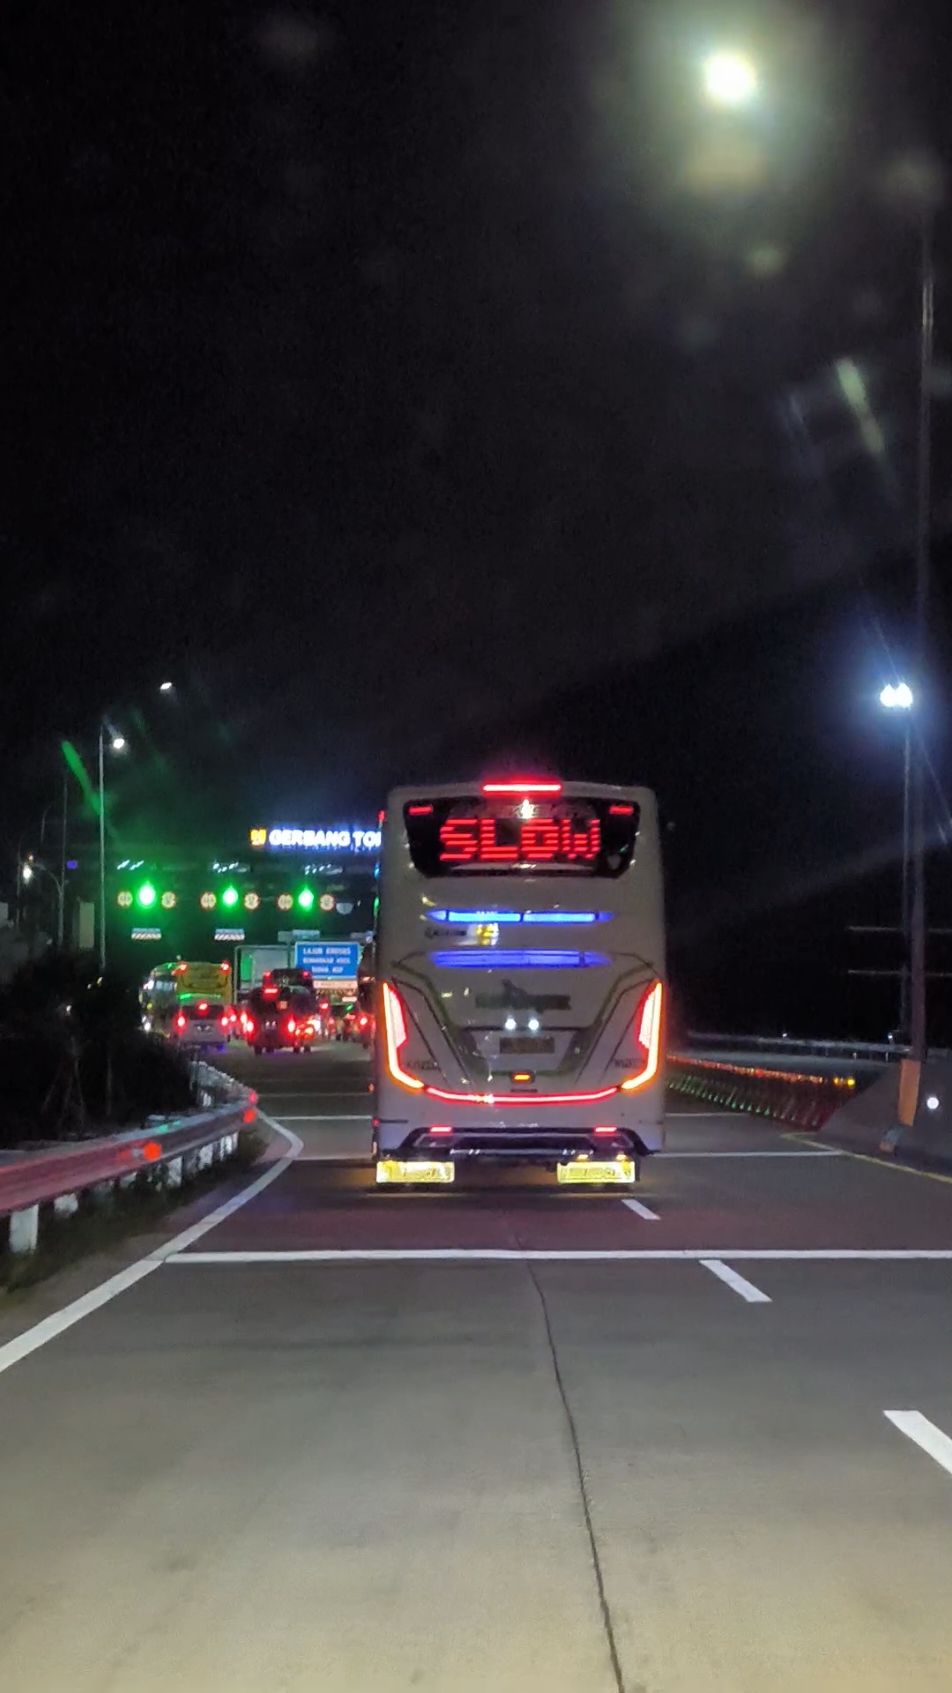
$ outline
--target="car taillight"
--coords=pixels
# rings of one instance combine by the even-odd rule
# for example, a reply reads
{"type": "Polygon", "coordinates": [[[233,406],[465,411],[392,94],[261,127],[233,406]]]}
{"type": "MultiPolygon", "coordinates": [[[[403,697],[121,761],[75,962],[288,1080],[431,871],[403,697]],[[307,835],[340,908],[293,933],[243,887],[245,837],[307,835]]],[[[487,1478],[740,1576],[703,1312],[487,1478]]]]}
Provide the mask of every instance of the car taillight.
{"type": "Polygon", "coordinates": [[[208,1013],[208,1002],[200,1002],[198,1005],[198,1012],[203,1015],[208,1013]]]}
{"type": "Polygon", "coordinates": [[[229,1024],[229,1018],[225,1015],[223,1015],[220,1020],[221,1026],[223,1030],[227,1031],[229,1024]]]}
{"type": "Polygon", "coordinates": [[[255,1033],[256,1029],[255,1020],[248,1016],[245,1021],[245,1032],[249,1038],[255,1033]]]}
{"type": "Polygon", "coordinates": [[[423,1081],[407,1073],[399,1063],[399,1053],[409,1040],[403,1004],[395,989],[385,981],[382,985],[382,1000],[384,1016],[385,1040],[388,1066],[391,1076],[405,1087],[415,1090],[423,1090],[423,1081]]]}
{"type": "Polygon", "coordinates": [[[635,1039],[640,1050],[642,1066],[635,1076],[630,1077],[621,1084],[621,1091],[634,1091],[648,1084],[657,1074],[660,1062],[663,994],[663,984],[657,980],[645,990],[635,1014],[634,1023],[635,1039]]]}
{"type": "Polygon", "coordinates": [[[297,1026],[295,1019],[291,1017],[288,1017],[286,1026],[288,1033],[292,1034],[295,1033],[297,1026]]]}
{"type": "Polygon", "coordinates": [[[366,1027],[369,1021],[367,1014],[361,1014],[357,1019],[359,1027],[366,1027]]]}
{"type": "Polygon", "coordinates": [[[175,1019],[175,1027],[180,1030],[184,1029],[187,1024],[187,1019],[185,1015],[180,1012],[175,1019]]]}

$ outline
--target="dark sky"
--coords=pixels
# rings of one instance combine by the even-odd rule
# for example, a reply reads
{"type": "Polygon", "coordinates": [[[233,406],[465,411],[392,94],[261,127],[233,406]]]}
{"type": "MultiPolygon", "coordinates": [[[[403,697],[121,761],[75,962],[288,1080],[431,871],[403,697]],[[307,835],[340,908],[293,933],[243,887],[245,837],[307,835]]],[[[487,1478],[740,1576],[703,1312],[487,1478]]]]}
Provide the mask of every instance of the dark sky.
{"type": "MultiPolygon", "coordinates": [[[[0,696],[6,843],[56,789],[55,736],[88,736],[103,708],[142,708],[169,761],[151,799],[165,817],[201,804],[238,817],[367,809],[405,772],[443,774],[454,747],[498,744],[500,727],[563,712],[555,742],[571,758],[565,691],[656,666],[693,651],[829,582],[838,590],[907,538],[916,263],[915,231],[885,187],[910,147],[947,157],[952,129],[939,9],[875,0],[731,6],[658,0],[462,0],[321,7],[94,3],[78,8],[40,0],[8,10],[4,124],[6,327],[0,696]],[[762,69],[762,98],[743,118],[712,114],[699,99],[699,62],[721,40],[748,47],[762,69]],[[174,726],[154,721],[154,688],[166,673],[181,685],[174,726]],[[852,371],[871,410],[865,435],[852,371]]],[[[676,785],[688,774],[699,723],[733,741],[730,695],[676,689],[640,702],[655,735],[663,718],[676,785]]],[[[949,481],[941,404],[935,473],[939,528],[947,521],[949,481]]],[[[946,212],[939,218],[939,351],[944,347],[946,212]]],[[[618,713],[617,766],[635,775],[624,712],[618,713]]],[[[769,761],[772,700],[762,692],[761,757],[769,761]]],[[[145,762],[129,790],[146,805],[145,762]]],[[[781,668],[822,662],[787,651],[781,668]]]]}

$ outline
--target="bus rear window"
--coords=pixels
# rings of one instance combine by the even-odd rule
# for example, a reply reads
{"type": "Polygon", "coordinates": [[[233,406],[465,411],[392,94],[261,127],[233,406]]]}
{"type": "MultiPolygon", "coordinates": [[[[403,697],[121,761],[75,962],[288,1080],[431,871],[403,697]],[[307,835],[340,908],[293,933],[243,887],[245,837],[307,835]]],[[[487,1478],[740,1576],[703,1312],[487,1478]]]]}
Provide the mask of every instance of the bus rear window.
{"type": "Polygon", "coordinates": [[[413,866],[427,878],[473,874],[547,874],[614,877],[624,872],[633,858],[639,818],[637,805],[600,798],[558,796],[550,799],[479,796],[411,802],[404,806],[404,821],[413,866]]]}

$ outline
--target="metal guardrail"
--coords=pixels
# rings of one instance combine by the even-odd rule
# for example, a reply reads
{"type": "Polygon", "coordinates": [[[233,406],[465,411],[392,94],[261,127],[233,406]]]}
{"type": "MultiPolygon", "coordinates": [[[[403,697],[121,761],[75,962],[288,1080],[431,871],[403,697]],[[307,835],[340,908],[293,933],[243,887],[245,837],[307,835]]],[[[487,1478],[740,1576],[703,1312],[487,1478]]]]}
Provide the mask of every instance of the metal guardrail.
{"type": "Polygon", "coordinates": [[[258,1095],[205,1063],[195,1066],[192,1074],[205,1109],[168,1119],[151,1117],[142,1128],[92,1140],[27,1151],[0,1166],[0,1216],[9,1217],[9,1249],[14,1252],[31,1252],[37,1245],[40,1205],[52,1202],[59,1215],[70,1215],[78,1209],[79,1193],[134,1184],[141,1172],[163,1170],[169,1187],[180,1187],[184,1178],[237,1150],[239,1129],[255,1121],[258,1095]]]}
{"type": "Polygon", "coordinates": [[[742,1111],[784,1122],[802,1129],[819,1130],[836,1109],[848,1101],[856,1085],[854,1077],[847,1075],[821,1075],[805,1073],[801,1070],[783,1069],[709,1059],[697,1053],[677,1053],[668,1056],[668,1085],[674,1092],[732,1111],[742,1111]]]}
{"type": "MultiPolygon", "coordinates": [[[[706,1033],[688,1031],[687,1040],[691,1048],[711,1048],[742,1053],[768,1052],[775,1056],[788,1052],[792,1055],[855,1059],[884,1062],[896,1061],[909,1056],[910,1049],[907,1044],[889,1041],[877,1043],[858,1041],[808,1039],[779,1035],[771,1037],[706,1033]]],[[[950,1049],[932,1049],[931,1056],[945,1058],[952,1056],[950,1049]]]]}

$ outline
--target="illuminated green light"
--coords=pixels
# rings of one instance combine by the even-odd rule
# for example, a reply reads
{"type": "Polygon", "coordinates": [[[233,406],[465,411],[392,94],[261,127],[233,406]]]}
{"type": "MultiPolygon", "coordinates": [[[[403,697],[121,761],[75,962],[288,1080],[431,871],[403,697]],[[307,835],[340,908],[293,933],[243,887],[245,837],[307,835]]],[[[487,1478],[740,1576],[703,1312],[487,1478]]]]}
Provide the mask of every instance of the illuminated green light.
{"type": "Polygon", "coordinates": [[[139,889],[137,895],[138,903],[143,907],[147,908],[154,905],[157,897],[155,888],[149,883],[145,883],[139,889]]]}
{"type": "Polygon", "coordinates": [[[309,910],[313,907],[315,895],[311,889],[305,888],[299,892],[297,897],[299,906],[305,910],[309,910]]]}
{"type": "Polygon", "coordinates": [[[221,896],[222,904],[227,907],[233,907],[238,904],[239,896],[238,892],[234,887],[230,886],[223,891],[221,896]]]}

